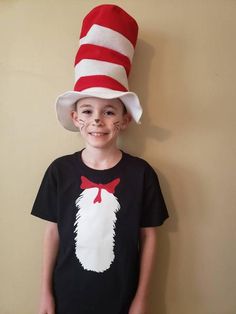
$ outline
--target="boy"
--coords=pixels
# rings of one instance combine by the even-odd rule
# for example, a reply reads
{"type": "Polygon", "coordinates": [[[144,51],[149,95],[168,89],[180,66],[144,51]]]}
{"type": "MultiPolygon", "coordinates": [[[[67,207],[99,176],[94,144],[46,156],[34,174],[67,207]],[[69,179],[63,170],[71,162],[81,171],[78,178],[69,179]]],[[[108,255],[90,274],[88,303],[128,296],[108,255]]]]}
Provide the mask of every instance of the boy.
{"type": "Polygon", "coordinates": [[[168,216],[156,174],[148,163],[141,159],[130,155],[117,148],[117,139],[120,132],[126,128],[131,120],[139,121],[142,111],[138,98],[134,93],[128,91],[128,77],[137,36],[138,27],[136,21],[120,8],[114,5],[102,5],[93,9],[84,19],[81,32],[80,47],[75,60],[76,81],[74,90],[61,95],[57,100],[57,113],[60,123],[68,130],[80,132],[85,142],[85,148],[81,151],[56,159],[47,169],[32,210],[32,214],[48,221],[45,233],[41,298],[39,314],[147,314],[147,303],[148,285],[153,264],[156,241],[156,226],[161,225],[168,216]]]}

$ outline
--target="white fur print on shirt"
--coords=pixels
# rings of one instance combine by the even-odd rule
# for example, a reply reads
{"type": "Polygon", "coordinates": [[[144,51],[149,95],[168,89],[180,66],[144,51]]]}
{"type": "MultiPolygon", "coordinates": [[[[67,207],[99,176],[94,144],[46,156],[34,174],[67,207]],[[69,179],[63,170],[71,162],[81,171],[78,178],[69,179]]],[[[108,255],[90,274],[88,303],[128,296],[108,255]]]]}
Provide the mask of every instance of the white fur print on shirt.
{"type": "Polygon", "coordinates": [[[75,238],[75,250],[76,256],[85,270],[97,272],[103,272],[109,268],[115,257],[114,252],[114,244],[116,216],[116,212],[120,209],[120,205],[116,198],[113,194],[102,188],[92,187],[84,190],[76,200],[76,206],[78,210],[76,217],[75,228],[76,237],[75,238]],[[101,201],[95,201],[100,191],[101,201]]]}

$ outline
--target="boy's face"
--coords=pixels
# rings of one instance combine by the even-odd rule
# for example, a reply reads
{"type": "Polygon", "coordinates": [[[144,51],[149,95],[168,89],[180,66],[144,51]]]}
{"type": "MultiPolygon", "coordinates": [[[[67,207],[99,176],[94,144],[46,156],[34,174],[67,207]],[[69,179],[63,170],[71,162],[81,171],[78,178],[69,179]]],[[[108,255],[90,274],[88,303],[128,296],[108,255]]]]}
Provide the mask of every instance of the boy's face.
{"type": "Polygon", "coordinates": [[[128,125],[131,119],[130,113],[125,112],[124,106],[119,99],[114,99],[110,100],[92,97],[84,98],[78,101],[76,111],[72,111],[72,117],[74,125],[80,130],[81,134],[85,141],[87,146],[98,148],[105,148],[113,146],[117,146],[116,145],[117,138],[121,130],[124,130],[128,125]]]}

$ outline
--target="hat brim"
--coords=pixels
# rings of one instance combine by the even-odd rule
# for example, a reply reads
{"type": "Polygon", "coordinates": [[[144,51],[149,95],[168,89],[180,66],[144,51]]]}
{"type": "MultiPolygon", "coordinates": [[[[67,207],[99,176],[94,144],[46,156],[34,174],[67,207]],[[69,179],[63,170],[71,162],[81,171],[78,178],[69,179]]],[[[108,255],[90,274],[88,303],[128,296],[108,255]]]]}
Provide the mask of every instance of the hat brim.
{"type": "Polygon", "coordinates": [[[74,126],[72,119],[71,113],[75,108],[75,103],[79,100],[83,98],[92,97],[107,99],[112,99],[119,98],[123,103],[135,122],[140,123],[139,121],[141,117],[143,111],[139,101],[138,97],[135,93],[131,92],[122,92],[103,88],[97,89],[99,88],[90,88],[89,91],[84,91],[80,92],[74,91],[70,91],[66,92],[58,97],[56,101],[56,110],[58,119],[62,126],[68,130],[75,132],[79,130],[74,126]]]}

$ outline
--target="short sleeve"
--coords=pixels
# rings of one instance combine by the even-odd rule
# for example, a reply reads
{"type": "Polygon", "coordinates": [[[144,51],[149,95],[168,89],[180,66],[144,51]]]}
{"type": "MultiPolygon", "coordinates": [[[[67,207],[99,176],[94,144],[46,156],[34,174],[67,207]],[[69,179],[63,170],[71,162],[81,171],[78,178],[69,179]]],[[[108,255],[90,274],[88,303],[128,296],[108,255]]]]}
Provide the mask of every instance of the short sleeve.
{"type": "Polygon", "coordinates": [[[165,220],[169,217],[167,209],[162,193],[157,175],[149,164],[145,172],[144,185],[143,202],[141,219],[140,226],[143,227],[153,227],[157,226],[162,225],[165,220]]]}
{"type": "Polygon", "coordinates": [[[53,164],[51,164],[46,171],[42,181],[38,192],[32,209],[31,214],[40,218],[53,222],[57,222],[57,183],[55,170],[53,166],[53,164]]]}

